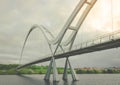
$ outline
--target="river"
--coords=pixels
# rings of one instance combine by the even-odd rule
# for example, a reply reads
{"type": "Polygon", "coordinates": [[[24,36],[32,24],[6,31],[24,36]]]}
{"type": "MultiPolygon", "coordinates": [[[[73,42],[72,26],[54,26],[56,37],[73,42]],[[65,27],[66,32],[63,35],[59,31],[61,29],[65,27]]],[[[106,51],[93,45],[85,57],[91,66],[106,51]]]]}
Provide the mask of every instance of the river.
{"type": "Polygon", "coordinates": [[[79,74],[81,75],[77,75],[79,79],[79,81],[77,81],[73,82],[70,75],[69,74],[69,78],[67,82],[63,81],[62,79],[62,75],[60,75],[58,76],[60,80],[59,82],[54,82],[53,84],[52,80],[52,76],[51,75],[51,80],[48,82],[43,80],[44,76],[45,75],[20,75],[22,76],[18,75],[20,76],[16,75],[0,75],[0,85],[120,85],[120,74],[79,74]]]}

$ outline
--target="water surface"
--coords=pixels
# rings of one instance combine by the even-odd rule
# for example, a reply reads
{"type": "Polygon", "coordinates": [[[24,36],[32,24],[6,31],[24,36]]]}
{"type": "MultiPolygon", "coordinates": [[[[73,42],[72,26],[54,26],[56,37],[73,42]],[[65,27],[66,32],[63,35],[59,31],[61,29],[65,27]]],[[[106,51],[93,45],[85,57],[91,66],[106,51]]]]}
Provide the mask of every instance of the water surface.
{"type": "Polygon", "coordinates": [[[59,82],[54,82],[53,84],[52,80],[52,76],[51,74],[51,79],[48,83],[48,81],[44,81],[44,79],[43,81],[44,75],[20,75],[22,76],[14,75],[0,75],[0,85],[120,85],[120,74],[79,74],[81,75],[77,75],[79,79],[79,81],[77,81],[73,82],[70,75],[69,74],[69,78],[67,82],[63,81],[62,79],[62,75],[60,75],[58,76],[60,80],[59,82]]]}

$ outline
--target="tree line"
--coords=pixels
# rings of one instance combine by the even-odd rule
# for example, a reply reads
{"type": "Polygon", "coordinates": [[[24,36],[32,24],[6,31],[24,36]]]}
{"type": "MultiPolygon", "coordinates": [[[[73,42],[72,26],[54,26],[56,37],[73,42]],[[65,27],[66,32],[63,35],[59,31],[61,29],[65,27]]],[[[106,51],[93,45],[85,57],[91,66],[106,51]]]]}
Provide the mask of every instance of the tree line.
{"type": "MultiPolygon", "coordinates": [[[[45,74],[47,71],[48,66],[44,66],[32,65],[21,69],[16,71],[15,68],[20,65],[16,64],[0,64],[0,75],[8,75],[12,74],[10,75],[17,74],[45,74]]],[[[120,73],[120,69],[117,69],[113,68],[115,69],[111,68],[113,69],[108,68],[106,69],[98,69],[100,70],[96,69],[91,69],[93,70],[89,69],[75,69],[76,73],[79,74],[102,74],[105,73],[103,74],[108,73],[120,73]]],[[[62,67],[58,67],[57,69],[59,74],[63,74],[64,70],[64,68],[62,67]]],[[[68,69],[67,72],[70,73],[70,69],[68,69]]]]}

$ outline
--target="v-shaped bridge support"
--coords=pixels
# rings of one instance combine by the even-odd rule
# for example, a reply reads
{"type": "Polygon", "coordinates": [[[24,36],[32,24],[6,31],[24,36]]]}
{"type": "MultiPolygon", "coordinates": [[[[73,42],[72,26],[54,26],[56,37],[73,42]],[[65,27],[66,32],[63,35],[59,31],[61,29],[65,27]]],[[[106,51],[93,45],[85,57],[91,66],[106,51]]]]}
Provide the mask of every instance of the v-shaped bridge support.
{"type": "MultiPolygon", "coordinates": [[[[83,22],[91,9],[97,0],[80,0],[80,1],[76,7],[73,11],[72,13],[63,27],[62,31],[58,34],[58,36],[51,41],[44,32],[43,29],[47,32],[53,37],[52,33],[51,33],[43,26],[38,27],[40,26],[36,26],[38,25],[32,27],[29,31],[24,42],[23,48],[22,49],[20,61],[21,61],[24,48],[27,40],[30,34],[35,28],[39,28],[47,41],[48,44],[52,54],[52,56],[47,72],[44,79],[47,80],[51,79],[50,78],[50,74],[52,69],[53,69],[53,81],[58,81],[58,76],[57,78],[58,73],[57,70],[54,56],[56,55],[59,47],[60,47],[64,54],[65,52],[63,48],[65,46],[69,46],[68,49],[70,52],[74,43],[74,41],[79,30],[83,22]],[[82,12],[82,13],[75,26],[72,26],[72,21],[73,23],[77,15],[81,9],[85,4],[86,7],[85,8],[82,12]],[[64,45],[63,43],[62,45],[63,39],[65,35],[68,30],[71,30],[72,32],[72,33],[66,41],[64,45]],[[56,45],[56,47],[53,52],[51,46],[52,45],[56,45]]],[[[63,80],[67,80],[67,71],[68,65],[69,65],[71,73],[73,80],[77,80],[77,79],[74,69],[72,67],[68,58],[70,57],[68,56],[67,55],[66,60],[65,67],[63,76],[63,80]]],[[[36,63],[35,62],[33,63],[34,62],[30,63],[32,62],[25,64],[20,66],[15,69],[19,70],[18,69],[31,65],[36,63]]],[[[38,60],[37,63],[39,63],[38,60]]]]}
{"type": "Polygon", "coordinates": [[[70,70],[73,81],[77,81],[78,79],[76,75],[75,71],[72,67],[68,57],[66,59],[64,71],[63,76],[63,80],[67,81],[68,79],[68,74],[67,69],[68,71],[68,64],[70,69],[70,70]]]}
{"type": "Polygon", "coordinates": [[[58,74],[55,61],[54,57],[52,57],[50,63],[48,67],[47,72],[44,78],[44,80],[45,80],[49,81],[51,72],[53,69],[53,81],[59,81],[58,76],[58,74]]]}
{"type": "MultiPolygon", "coordinates": [[[[53,53],[52,54],[53,56],[49,65],[48,70],[45,77],[45,80],[49,80],[50,76],[51,69],[53,66],[53,81],[57,81],[58,80],[57,77],[57,73],[56,64],[54,59],[54,55],[56,54],[59,47],[68,46],[69,44],[69,46],[68,50],[71,51],[73,45],[77,34],[82,24],[89,12],[93,6],[95,4],[96,0],[81,0],[76,7],[71,15],[68,19],[68,20],[64,26],[62,32],[61,30],[60,34],[54,42],[53,45],[56,44],[56,47],[53,53]],[[83,12],[77,22],[75,26],[73,27],[72,28],[72,23],[81,9],[84,5],[86,6],[83,12]],[[72,33],[65,44],[63,45],[61,44],[63,43],[61,43],[64,37],[64,36],[68,30],[72,30],[73,31],[72,33]]],[[[77,80],[76,74],[70,63],[69,59],[68,58],[69,56],[66,57],[65,67],[64,69],[63,80],[67,80],[67,72],[68,64],[70,69],[70,70],[72,77],[74,81],[77,80]]],[[[53,44],[51,43],[50,43],[51,45],[53,44]]],[[[64,51],[63,52],[64,54],[64,51]]]]}

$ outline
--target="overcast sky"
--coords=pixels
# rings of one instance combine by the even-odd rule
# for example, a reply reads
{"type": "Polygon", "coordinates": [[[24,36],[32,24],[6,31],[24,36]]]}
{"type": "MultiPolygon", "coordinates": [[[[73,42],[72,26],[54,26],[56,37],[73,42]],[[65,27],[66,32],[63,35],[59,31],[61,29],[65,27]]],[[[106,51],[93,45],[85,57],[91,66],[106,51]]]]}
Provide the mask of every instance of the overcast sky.
{"type": "MultiPolygon", "coordinates": [[[[31,26],[35,24],[41,25],[41,24],[45,26],[48,29],[56,36],[60,31],[70,15],[73,10],[79,1],[80,0],[27,0],[0,0],[0,63],[5,63],[3,64],[12,63],[18,63],[19,61],[21,49],[25,38],[31,26]]],[[[96,4],[95,5],[90,12],[85,21],[82,25],[75,42],[77,44],[82,42],[85,41],[96,38],[98,36],[118,30],[120,30],[120,0],[112,0],[112,9],[111,6],[111,0],[97,0],[96,4]],[[112,26],[112,16],[113,18],[113,29],[112,26]],[[112,10],[112,15],[111,12],[111,8],[112,10]]],[[[71,63],[76,67],[97,67],[97,66],[101,67],[105,67],[120,66],[120,51],[119,47],[114,49],[106,50],[107,51],[102,51],[86,54],[80,55],[73,57],[70,58],[71,63]]],[[[36,31],[33,31],[29,38],[23,55],[24,55],[22,61],[24,63],[40,58],[43,58],[45,54],[46,55],[50,53],[46,42],[43,37],[43,36],[39,30],[34,30],[36,31]]],[[[65,59],[59,59],[61,60],[56,60],[58,66],[63,66],[64,64],[65,59]]],[[[48,65],[48,61],[47,63],[42,63],[42,65],[48,65]]]]}

